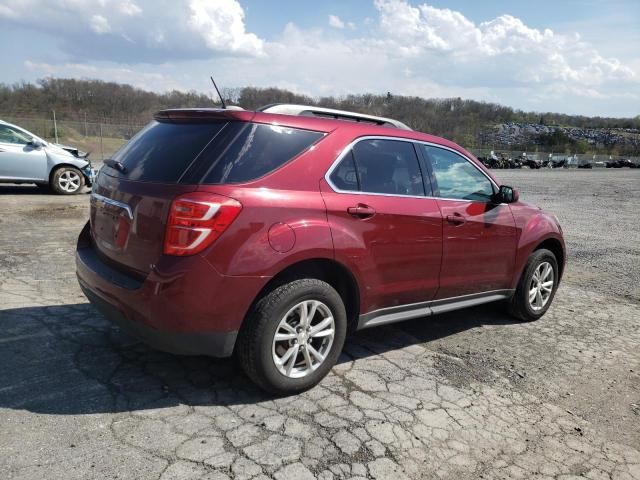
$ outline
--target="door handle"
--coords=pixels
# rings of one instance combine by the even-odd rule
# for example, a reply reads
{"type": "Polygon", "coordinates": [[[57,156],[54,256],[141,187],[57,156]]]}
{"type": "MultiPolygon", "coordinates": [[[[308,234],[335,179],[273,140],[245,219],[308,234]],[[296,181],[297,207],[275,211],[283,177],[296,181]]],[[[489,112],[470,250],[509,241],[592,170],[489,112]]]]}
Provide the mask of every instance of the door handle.
{"type": "Polygon", "coordinates": [[[371,206],[360,204],[354,207],[348,207],[347,212],[351,215],[362,219],[371,217],[377,212],[371,206]]]}
{"type": "Polygon", "coordinates": [[[466,223],[466,221],[465,217],[459,214],[456,214],[452,215],[448,215],[446,216],[446,220],[450,223],[456,225],[461,225],[465,223],[466,223]]]}

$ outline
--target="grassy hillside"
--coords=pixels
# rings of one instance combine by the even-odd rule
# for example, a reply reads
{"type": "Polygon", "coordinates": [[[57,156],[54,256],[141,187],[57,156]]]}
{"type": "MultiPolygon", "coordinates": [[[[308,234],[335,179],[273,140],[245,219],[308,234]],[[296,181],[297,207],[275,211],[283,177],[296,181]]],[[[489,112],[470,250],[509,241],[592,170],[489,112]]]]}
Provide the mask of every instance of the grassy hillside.
{"type": "MultiPolygon", "coordinates": [[[[567,126],[585,129],[614,130],[635,139],[633,145],[593,144],[591,150],[623,153],[620,149],[628,149],[630,154],[636,154],[640,143],[640,115],[634,118],[587,117],[554,113],[526,112],[497,104],[457,98],[433,99],[386,94],[364,94],[315,98],[276,88],[243,87],[222,90],[228,102],[251,110],[270,103],[302,103],[337,108],[396,118],[416,129],[449,138],[463,145],[481,145],[489,132],[497,126],[512,123],[553,126],[567,126]]],[[[160,94],[143,90],[124,84],[91,80],[48,78],[35,83],[0,84],[0,117],[50,117],[54,109],[58,120],[66,120],[138,126],[147,122],[155,111],[165,108],[188,107],[209,107],[218,105],[210,94],[174,91],[160,94]]]]}

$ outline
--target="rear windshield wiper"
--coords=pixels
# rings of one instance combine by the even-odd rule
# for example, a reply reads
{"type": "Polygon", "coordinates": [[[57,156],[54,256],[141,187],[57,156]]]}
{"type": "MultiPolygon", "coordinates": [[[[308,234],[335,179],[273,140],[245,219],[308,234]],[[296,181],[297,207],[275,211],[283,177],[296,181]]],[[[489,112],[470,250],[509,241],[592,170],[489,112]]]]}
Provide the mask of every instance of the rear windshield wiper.
{"type": "Polygon", "coordinates": [[[107,159],[103,161],[104,165],[115,169],[122,173],[126,173],[126,167],[119,161],[112,159],[107,159]]]}

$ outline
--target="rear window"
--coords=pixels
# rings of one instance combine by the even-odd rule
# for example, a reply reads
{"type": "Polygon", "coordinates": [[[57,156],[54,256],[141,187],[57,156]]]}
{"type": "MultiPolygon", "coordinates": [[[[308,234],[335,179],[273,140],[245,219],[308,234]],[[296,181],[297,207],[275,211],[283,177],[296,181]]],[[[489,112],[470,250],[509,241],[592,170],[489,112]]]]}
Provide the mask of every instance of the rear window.
{"type": "Polygon", "coordinates": [[[198,163],[207,168],[203,182],[207,184],[241,183],[251,181],[270,173],[295,157],[308,148],[322,137],[323,133],[312,131],[271,125],[250,123],[230,123],[220,141],[213,142],[202,155],[198,163]],[[232,131],[234,136],[230,138],[232,131]]]}
{"type": "Polygon", "coordinates": [[[182,175],[198,155],[228,122],[188,123],[169,123],[153,121],[137,134],[114,154],[113,159],[122,163],[126,169],[125,173],[120,175],[132,180],[159,182],[177,182],[182,175]]]}

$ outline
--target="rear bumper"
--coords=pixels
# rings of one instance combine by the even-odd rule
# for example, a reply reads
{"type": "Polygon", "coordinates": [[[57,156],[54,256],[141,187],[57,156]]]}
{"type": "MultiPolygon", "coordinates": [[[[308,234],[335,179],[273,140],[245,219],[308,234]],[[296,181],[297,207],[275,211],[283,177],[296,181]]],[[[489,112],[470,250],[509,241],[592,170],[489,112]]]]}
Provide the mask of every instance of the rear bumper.
{"type": "Polygon", "coordinates": [[[226,357],[232,354],[237,334],[245,315],[254,299],[268,278],[260,277],[233,277],[221,275],[203,257],[162,257],[144,280],[140,280],[115,269],[101,259],[92,244],[87,224],[80,235],[76,252],[76,272],[79,283],[88,300],[108,319],[133,336],[160,350],[178,354],[226,357]]]}
{"type": "Polygon", "coordinates": [[[126,333],[141,340],[156,349],[174,354],[187,355],[205,355],[219,357],[228,357],[233,353],[237,332],[199,332],[195,333],[158,330],[136,321],[128,319],[116,306],[106,301],[91,290],[83,281],[79,280],[82,291],[94,307],[102,313],[108,320],[117,325],[126,333]]]}

